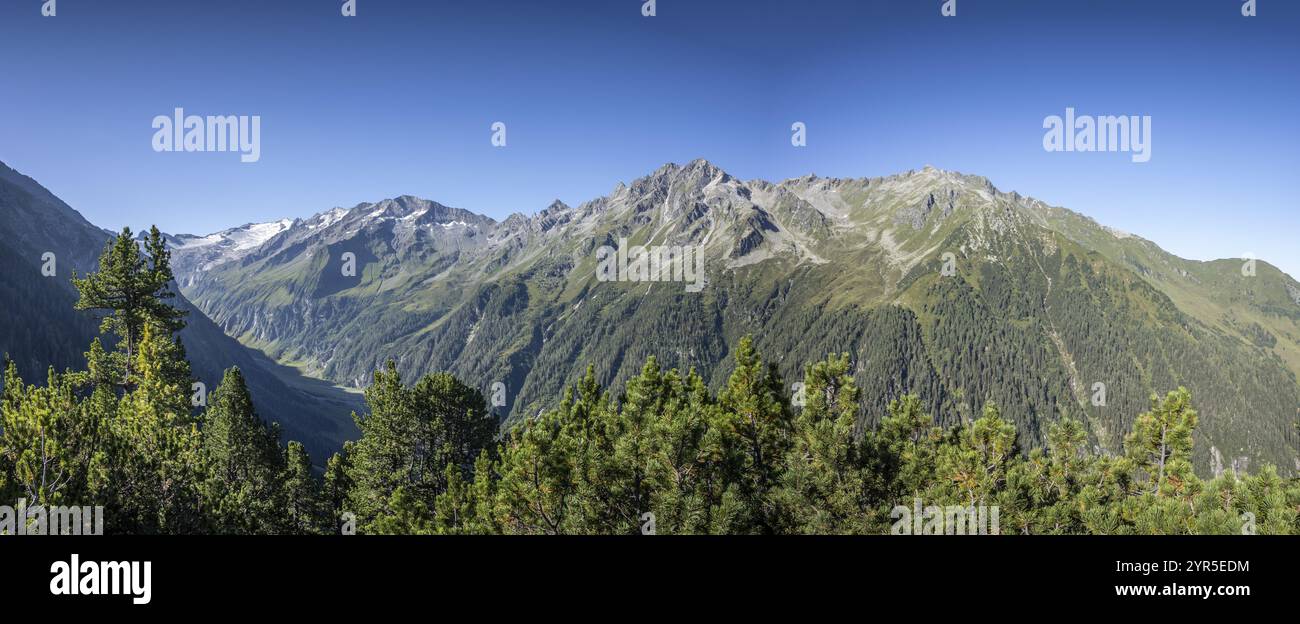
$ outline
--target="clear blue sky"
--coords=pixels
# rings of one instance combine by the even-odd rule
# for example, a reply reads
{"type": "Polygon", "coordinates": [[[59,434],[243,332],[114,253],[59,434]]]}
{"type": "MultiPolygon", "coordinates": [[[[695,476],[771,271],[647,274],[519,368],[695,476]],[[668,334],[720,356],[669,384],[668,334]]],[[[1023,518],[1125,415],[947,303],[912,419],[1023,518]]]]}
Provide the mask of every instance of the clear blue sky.
{"type": "Polygon", "coordinates": [[[97,224],[111,228],[157,224],[166,231],[198,233],[410,193],[497,217],[542,209],[555,197],[576,205],[669,162],[705,157],[741,178],[783,179],[811,173],[844,177],[884,175],[928,165],[988,176],[997,186],[1072,208],[1192,258],[1236,257],[1250,251],[1300,277],[1298,174],[1300,170],[1300,2],[1259,0],[1259,17],[1240,17],[1240,0],[958,0],[958,17],[940,18],[938,0],[659,0],[657,18],[641,17],[641,0],[359,0],[358,18],[339,16],[340,0],[59,0],[57,18],[41,18],[38,0],[0,0],[0,160],[36,178],[97,224]],[[179,106],[195,114],[261,115],[262,161],[243,165],[237,155],[154,153],[150,120],[179,106]],[[1042,118],[1062,114],[1068,105],[1083,114],[1148,115],[1153,117],[1152,162],[1134,165],[1126,154],[1044,153],[1042,118]],[[796,120],[809,125],[809,147],[791,148],[789,126],[796,120]],[[508,124],[508,148],[491,148],[489,126],[496,120],[508,124]]]}

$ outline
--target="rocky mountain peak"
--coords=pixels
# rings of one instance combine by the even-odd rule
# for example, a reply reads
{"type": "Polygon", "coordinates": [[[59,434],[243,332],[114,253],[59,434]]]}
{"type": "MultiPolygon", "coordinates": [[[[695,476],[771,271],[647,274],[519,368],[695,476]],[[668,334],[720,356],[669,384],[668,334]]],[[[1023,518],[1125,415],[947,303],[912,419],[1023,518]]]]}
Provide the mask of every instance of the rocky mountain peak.
{"type": "Polygon", "coordinates": [[[561,200],[557,198],[542,211],[542,214],[552,214],[571,210],[570,206],[561,200]]]}

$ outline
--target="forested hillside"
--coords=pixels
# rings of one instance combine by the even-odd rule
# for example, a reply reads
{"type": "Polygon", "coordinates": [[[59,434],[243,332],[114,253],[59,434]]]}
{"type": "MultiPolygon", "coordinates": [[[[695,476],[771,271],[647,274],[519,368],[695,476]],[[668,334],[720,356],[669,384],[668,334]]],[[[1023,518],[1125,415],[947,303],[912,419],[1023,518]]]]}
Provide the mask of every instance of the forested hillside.
{"type": "Polygon", "coordinates": [[[54,284],[52,279],[42,276],[40,267],[16,252],[0,238],[0,262],[10,270],[0,271],[0,301],[8,302],[0,306],[0,354],[12,359],[22,375],[31,378],[40,377],[49,366],[61,369],[84,364],[83,347],[95,333],[95,322],[73,310],[72,305],[77,297],[71,288],[54,284]]]}

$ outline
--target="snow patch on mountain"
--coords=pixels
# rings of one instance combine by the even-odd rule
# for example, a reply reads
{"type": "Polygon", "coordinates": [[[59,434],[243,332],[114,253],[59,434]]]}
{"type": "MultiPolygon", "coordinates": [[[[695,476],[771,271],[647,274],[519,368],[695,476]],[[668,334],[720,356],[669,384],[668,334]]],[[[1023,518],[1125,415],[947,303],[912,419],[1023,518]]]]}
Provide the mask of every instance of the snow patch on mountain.
{"type": "Polygon", "coordinates": [[[172,252],[172,262],[178,276],[198,271],[208,271],[217,266],[243,257],[256,250],[272,238],[292,227],[296,222],[287,218],[272,222],[248,224],[203,236],[197,236],[185,234],[165,237],[172,252]]]}

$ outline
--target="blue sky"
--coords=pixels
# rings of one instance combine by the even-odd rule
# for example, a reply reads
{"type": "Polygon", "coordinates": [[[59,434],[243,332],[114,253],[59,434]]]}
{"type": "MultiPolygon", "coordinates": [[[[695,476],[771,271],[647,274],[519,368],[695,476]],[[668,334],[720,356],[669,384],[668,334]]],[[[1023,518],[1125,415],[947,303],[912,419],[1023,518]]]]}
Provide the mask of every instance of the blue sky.
{"type": "Polygon", "coordinates": [[[1300,164],[1300,2],[1258,0],[1258,17],[1241,17],[1240,0],[959,0],[957,17],[940,17],[941,0],[658,0],[656,18],[641,16],[641,0],[358,1],[358,17],[341,17],[342,0],[58,0],[58,17],[41,18],[39,0],[0,0],[0,160],[35,178],[101,226],[158,224],[165,231],[199,233],[409,193],[501,218],[512,212],[536,212],[557,197],[575,205],[668,163],[705,157],[739,177],[777,180],[809,174],[846,177],[885,175],[929,165],[987,176],[1002,190],[1017,190],[1149,238],[1181,256],[1204,259],[1255,254],[1300,277],[1300,209],[1295,186],[1300,164]],[[1047,153],[1042,149],[1043,119],[1070,108],[1092,115],[1151,115],[1152,160],[1141,165],[1117,153],[1047,153]],[[246,165],[233,153],[155,153],[151,120],[179,106],[196,115],[261,115],[262,160],[246,165]],[[790,124],[807,123],[808,147],[790,147],[790,124]],[[490,146],[490,125],[507,123],[509,147],[490,146]]]}

